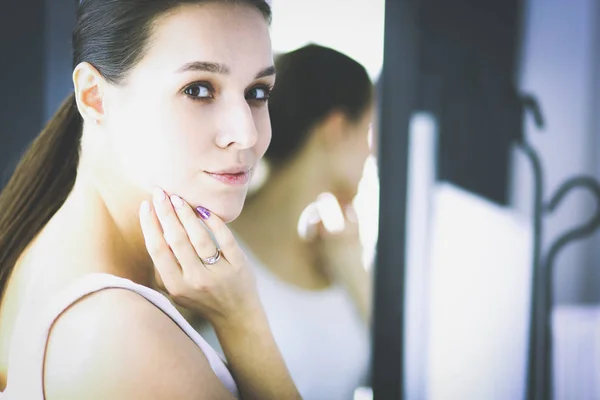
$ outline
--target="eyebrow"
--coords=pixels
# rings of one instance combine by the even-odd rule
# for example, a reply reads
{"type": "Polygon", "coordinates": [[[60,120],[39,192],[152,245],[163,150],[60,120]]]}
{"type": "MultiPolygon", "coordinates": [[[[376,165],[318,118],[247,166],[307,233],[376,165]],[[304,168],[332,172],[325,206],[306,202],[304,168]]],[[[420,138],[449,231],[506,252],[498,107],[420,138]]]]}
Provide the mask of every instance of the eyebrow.
{"type": "Polygon", "coordinates": [[[276,70],[275,66],[272,66],[265,68],[258,72],[256,76],[255,75],[255,79],[258,79],[276,74],[276,70]]]}
{"type": "MultiPolygon", "coordinates": [[[[200,71],[226,75],[230,74],[230,69],[225,65],[217,63],[210,62],[206,62],[195,61],[186,64],[176,72],[200,71]]],[[[269,76],[274,75],[276,72],[275,66],[270,66],[261,70],[256,74],[255,79],[258,79],[269,76]]]]}

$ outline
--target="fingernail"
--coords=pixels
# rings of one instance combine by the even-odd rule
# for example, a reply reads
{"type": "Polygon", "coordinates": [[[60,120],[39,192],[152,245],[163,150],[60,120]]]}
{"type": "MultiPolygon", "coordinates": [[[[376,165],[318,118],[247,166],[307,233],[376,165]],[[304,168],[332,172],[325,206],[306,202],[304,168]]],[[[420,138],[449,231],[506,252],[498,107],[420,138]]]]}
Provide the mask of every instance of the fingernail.
{"type": "Polygon", "coordinates": [[[153,194],[154,200],[158,202],[166,199],[166,195],[164,191],[163,190],[159,188],[155,188],[153,194]]]}
{"type": "Polygon", "coordinates": [[[170,196],[171,202],[175,208],[179,208],[183,206],[184,204],[184,202],[180,197],[176,195],[172,195],[171,198],[170,196]]]}
{"type": "Polygon", "coordinates": [[[200,206],[199,205],[196,209],[200,216],[205,220],[209,218],[211,214],[210,211],[200,206]]]}
{"type": "Polygon", "coordinates": [[[143,201],[140,208],[141,212],[146,213],[147,213],[151,211],[150,203],[147,201],[143,201]]]}

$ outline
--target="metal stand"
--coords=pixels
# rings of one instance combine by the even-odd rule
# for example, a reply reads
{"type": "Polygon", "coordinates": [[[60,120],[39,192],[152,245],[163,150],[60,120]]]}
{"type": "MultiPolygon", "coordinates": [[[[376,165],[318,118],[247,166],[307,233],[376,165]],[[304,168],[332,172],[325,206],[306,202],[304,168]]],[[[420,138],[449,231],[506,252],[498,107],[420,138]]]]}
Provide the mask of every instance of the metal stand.
{"type": "MultiPolygon", "coordinates": [[[[554,263],[559,252],[572,242],[588,237],[593,234],[600,225],[600,183],[591,176],[575,176],[563,183],[547,203],[543,199],[544,180],[543,167],[537,151],[526,142],[522,142],[519,146],[531,162],[534,176],[534,204],[533,223],[534,231],[533,264],[531,299],[531,310],[529,326],[529,346],[527,370],[528,374],[526,400],[551,400],[553,396],[553,358],[551,317],[554,300],[554,263]],[[544,217],[554,212],[569,193],[578,188],[587,189],[595,198],[597,206],[593,217],[585,223],[564,233],[550,246],[546,254],[543,253],[542,245],[544,217]]],[[[524,101],[524,106],[533,111],[538,128],[543,126],[543,120],[535,99],[528,97],[524,101]]]]}

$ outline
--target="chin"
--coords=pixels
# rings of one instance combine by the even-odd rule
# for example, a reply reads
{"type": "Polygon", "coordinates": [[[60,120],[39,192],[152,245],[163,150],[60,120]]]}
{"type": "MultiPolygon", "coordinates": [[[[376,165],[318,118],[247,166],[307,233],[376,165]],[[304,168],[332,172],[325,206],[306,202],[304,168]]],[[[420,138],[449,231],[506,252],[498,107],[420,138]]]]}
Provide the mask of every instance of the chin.
{"type": "Polygon", "coordinates": [[[206,208],[226,223],[232,222],[234,220],[241,214],[244,204],[245,200],[245,196],[242,198],[215,198],[201,205],[206,208]]]}
{"type": "Polygon", "coordinates": [[[234,211],[230,209],[221,211],[214,211],[214,215],[215,213],[223,222],[228,223],[229,223],[233,221],[238,218],[241,213],[242,209],[240,207],[239,209],[234,211]]]}

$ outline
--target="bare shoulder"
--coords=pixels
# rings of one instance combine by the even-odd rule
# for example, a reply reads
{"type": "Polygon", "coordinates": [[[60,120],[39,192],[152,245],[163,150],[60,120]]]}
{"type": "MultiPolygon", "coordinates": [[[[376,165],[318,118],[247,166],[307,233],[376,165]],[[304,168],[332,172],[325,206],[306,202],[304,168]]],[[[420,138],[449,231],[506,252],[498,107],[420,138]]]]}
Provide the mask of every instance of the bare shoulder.
{"type": "Polygon", "coordinates": [[[45,392],[47,400],[91,399],[131,399],[136,398],[169,399],[228,399],[232,397],[213,372],[201,349],[163,312],[138,294],[124,289],[106,289],[86,297],[73,305],[61,315],[52,328],[48,341],[44,369],[44,380],[45,392]]]}

